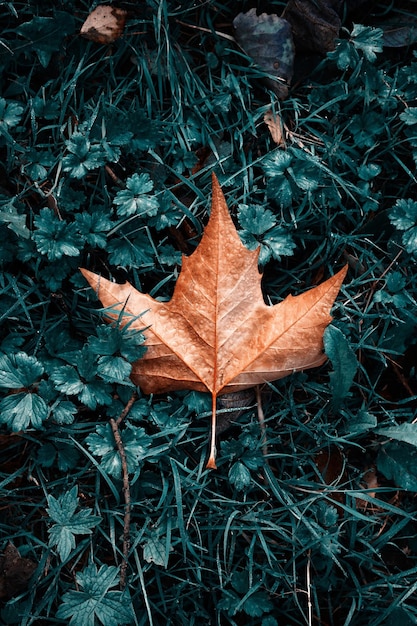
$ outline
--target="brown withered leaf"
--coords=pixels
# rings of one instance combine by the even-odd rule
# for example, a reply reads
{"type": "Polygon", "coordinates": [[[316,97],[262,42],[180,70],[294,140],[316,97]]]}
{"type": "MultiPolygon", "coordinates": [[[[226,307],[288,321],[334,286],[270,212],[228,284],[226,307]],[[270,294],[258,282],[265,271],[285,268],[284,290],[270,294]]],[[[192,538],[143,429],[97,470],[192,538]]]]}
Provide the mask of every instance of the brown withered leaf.
{"type": "Polygon", "coordinates": [[[281,378],[296,371],[319,366],[325,361],[322,338],[324,330],[331,320],[330,309],[337,295],[346,272],[347,267],[320,285],[298,296],[287,296],[285,300],[273,306],[265,305],[261,289],[261,275],[258,270],[258,250],[250,251],[242,243],[230,216],[223,193],[214,174],[211,215],[199,245],[189,257],[183,257],[182,269],[170,302],[160,302],[136,290],[128,282],[121,286],[85,269],[81,270],[105,307],[112,307],[114,320],[123,309],[127,322],[138,316],[130,327],[145,330],[147,351],[143,357],[134,363],[131,378],[145,393],[162,393],[174,390],[189,389],[211,393],[213,411],[211,445],[208,467],[215,468],[215,415],[216,399],[219,394],[241,390],[281,378]]]}
{"type": "Polygon", "coordinates": [[[91,12],[82,26],[80,32],[81,36],[101,44],[109,44],[115,41],[122,36],[127,16],[127,12],[123,9],[108,5],[99,5],[91,12]]]}
{"type": "Polygon", "coordinates": [[[278,114],[273,112],[270,108],[264,115],[263,119],[265,124],[268,126],[272,139],[279,147],[285,148],[286,143],[284,137],[283,126],[281,118],[278,114]]]}
{"type": "Polygon", "coordinates": [[[29,559],[21,557],[17,548],[10,541],[6,547],[2,556],[0,556],[0,600],[6,601],[23,591],[28,587],[29,581],[37,567],[36,563],[29,559]]]}

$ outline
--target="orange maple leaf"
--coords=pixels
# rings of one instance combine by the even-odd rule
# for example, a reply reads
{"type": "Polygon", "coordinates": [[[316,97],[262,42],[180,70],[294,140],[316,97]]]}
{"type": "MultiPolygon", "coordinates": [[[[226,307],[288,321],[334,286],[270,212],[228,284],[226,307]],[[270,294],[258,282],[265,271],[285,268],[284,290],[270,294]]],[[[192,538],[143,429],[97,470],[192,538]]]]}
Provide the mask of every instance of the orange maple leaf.
{"type": "Polygon", "coordinates": [[[207,467],[215,468],[215,435],[216,399],[219,394],[245,389],[284,377],[293,372],[319,366],[326,360],[323,350],[323,332],[331,320],[330,311],[347,271],[347,266],[320,285],[298,296],[288,296],[280,303],[269,307],[263,300],[258,262],[259,250],[250,251],[242,243],[229,213],[225,198],[214,174],[211,214],[199,245],[189,257],[183,257],[182,268],[170,302],[160,302],[138,291],[129,282],[122,285],[111,282],[85,269],[81,270],[105,307],[111,307],[113,312],[109,317],[116,318],[123,310],[127,324],[135,316],[131,328],[145,329],[146,354],[133,364],[131,380],[146,393],[158,393],[186,389],[209,392],[212,396],[212,415],[211,448],[207,467]]]}

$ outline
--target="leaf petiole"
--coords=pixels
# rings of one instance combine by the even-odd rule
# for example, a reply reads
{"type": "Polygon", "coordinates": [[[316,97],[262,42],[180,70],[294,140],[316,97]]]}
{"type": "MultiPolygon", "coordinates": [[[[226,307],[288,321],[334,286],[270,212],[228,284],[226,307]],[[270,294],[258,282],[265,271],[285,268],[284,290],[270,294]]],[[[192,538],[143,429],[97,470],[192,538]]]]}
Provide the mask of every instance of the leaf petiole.
{"type": "Polygon", "coordinates": [[[215,459],[216,455],[216,405],[217,395],[213,391],[212,396],[212,413],[211,432],[210,453],[209,458],[207,462],[206,469],[217,469],[217,467],[215,459]]]}

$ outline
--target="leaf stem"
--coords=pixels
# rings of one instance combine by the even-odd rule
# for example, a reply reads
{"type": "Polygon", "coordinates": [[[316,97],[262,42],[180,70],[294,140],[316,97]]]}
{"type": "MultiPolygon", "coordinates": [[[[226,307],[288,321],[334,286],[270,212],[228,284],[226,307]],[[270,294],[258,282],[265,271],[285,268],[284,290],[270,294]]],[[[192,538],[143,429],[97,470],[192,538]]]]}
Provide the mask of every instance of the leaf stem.
{"type": "Polygon", "coordinates": [[[215,462],[216,454],[216,405],[217,395],[214,393],[212,393],[212,413],[211,432],[210,455],[207,463],[206,468],[211,469],[217,469],[216,460],[215,462]]]}
{"type": "Polygon", "coordinates": [[[123,542],[123,561],[120,570],[120,587],[122,591],[126,585],[126,577],[131,540],[130,539],[131,507],[131,501],[129,477],[126,455],[123,442],[119,428],[120,425],[127,415],[137,397],[137,393],[135,391],[117,419],[110,418],[110,423],[119,455],[121,459],[123,480],[123,492],[125,504],[124,509],[123,542]]]}

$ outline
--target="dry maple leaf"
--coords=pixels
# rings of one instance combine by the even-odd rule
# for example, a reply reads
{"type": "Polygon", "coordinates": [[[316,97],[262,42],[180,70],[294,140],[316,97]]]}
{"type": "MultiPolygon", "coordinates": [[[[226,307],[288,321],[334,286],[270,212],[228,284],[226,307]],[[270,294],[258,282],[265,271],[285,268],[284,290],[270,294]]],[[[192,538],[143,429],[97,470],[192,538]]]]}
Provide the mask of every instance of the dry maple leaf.
{"type": "Polygon", "coordinates": [[[144,356],[133,364],[131,379],[146,393],[158,393],[186,389],[209,392],[212,396],[212,421],[210,454],[207,466],[215,469],[215,422],[216,398],[220,394],[248,388],[284,377],[293,372],[321,365],[327,359],[323,353],[323,331],[331,320],[330,311],[347,271],[346,267],[322,284],[298,296],[287,296],[284,301],[272,306],[266,305],[263,299],[258,264],[259,249],[250,252],[242,243],[231,218],[217,178],[213,174],[213,187],[211,215],[199,245],[189,257],[183,257],[182,268],[170,302],[160,302],[138,291],[128,283],[120,285],[105,279],[85,269],[81,270],[105,307],[111,307],[113,313],[108,315],[115,320],[122,311],[126,321],[131,323],[131,328],[146,329],[144,333],[147,350],[144,356]]]}

